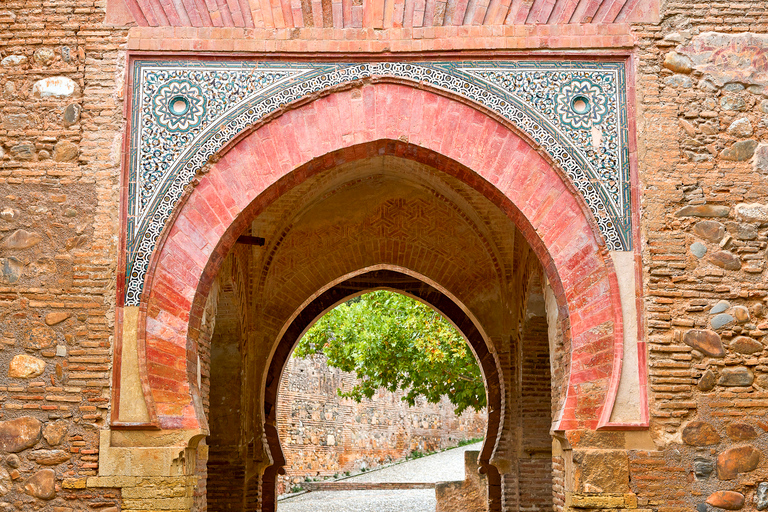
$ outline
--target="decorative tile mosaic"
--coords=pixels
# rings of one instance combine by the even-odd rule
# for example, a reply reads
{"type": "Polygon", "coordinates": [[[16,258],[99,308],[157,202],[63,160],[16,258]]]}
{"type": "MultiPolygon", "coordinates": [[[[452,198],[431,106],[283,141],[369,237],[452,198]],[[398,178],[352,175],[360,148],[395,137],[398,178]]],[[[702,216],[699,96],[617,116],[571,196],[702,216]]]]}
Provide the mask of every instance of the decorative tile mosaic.
{"type": "Polygon", "coordinates": [[[268,114],[307,95],[341,84],[371,77],[387,76],[425,84],[454,93],[481,104],[507,119],[541,146],[563,169],[586,200],[610,250],[631,250],[630,184],[625,72],[623,62],[547,61],[334,63],[185,61],[138,61],[134,62],[131,147],[128,190],[126,305],[138,305],[147,268],[159,235],[184,188],[213,155],[230,140],[268,114]]]}

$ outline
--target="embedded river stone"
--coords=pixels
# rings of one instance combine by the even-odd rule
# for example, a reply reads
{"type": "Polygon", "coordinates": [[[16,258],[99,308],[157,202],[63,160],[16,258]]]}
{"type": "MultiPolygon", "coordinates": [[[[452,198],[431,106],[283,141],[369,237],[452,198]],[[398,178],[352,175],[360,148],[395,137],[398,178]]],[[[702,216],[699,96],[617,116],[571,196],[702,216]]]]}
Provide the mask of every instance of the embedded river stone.
{"type": "Polygon", "coordinates": [[[733,95],[728,95],[721,98],[720,103],[723,110],[730,111],[742,111],[746,110],[747,106],[745,101],[741,97],[733,95]]]}
{"type": "Polygon", "coordinates": [[[33,56],[35,61],[39,63],[47,66],[51,64],[55,57],[54,51],[49,48],[39,48],[34,52],[33,56]]]}
{"type": "Polygon", "coordinates": [[[72,160],[76,158],[79,152],[79,149],[77,145],[69,141],[64,140],[58,142],[54,147],[53,159],[57,162],[64,162],[72,160]]]}
{"type": "Polygon", "coordinates": [[[716,430],[709,424],[705,422],[696,420],[687,424],[682,431],[682,440],[687,444],[693,446],[705,446],[718,444],[720,441],[720,436],[716,430]]]}
{"type": "Polygon", "coordinates": [[[704,479],[708,478],[714,472],[715,466],[714,462],[709,459],[701,457],[696,457],[694,460],[694,474],[697,479],[704,479]]]}
{"type": "Polygon", "coordinates": [[[57,465],[70,460],[71,454],[63,450],[38,450],[31,452],[28,456],[28,458],[42,465],[57,465]]]}
{"type": "Polygon", "coordinates": [[[737,477],[739,473],[745,473],[755,470],[759,464],[760,460],[760,451],[751,446],[747,445],[729,449],[723,452],[718,456],[716,469],[718,478],[722,480],[731,480],[737,477]]]}
{"type": "Polygon", "coordinates": [[[56,333],[49,326],[38,326],[26,331],[24,339],[24,347],[32,349],[40,349],[47,348],[53,345],[56,339],[56,333]]]}
{"type": "Polygon", "coordinates": [[[760,143],[755,151],[755,154],[753,158],[753,170],[765,173],[768,172],[768,144],[760,143]]]}
{"type": "Polygon", "coordinates": [[[726,326],[734,322],[735,318],[731,315],[726,313],[722,313],[713,317],[710,322],[713,329],[718,329],[722,327],[726,326]]]}
{"type": "Polygon", "coordinates": [[[12,67],[19,66],[27,62],[27,57],[23,55],[11,55],[4,58],[0,61],[0,65],[4,67],[12,67]]]}
{"type": "Polygon", "coordinates": [[[0,450],[13,453],[19,452],[33,446],[40,440],[42,424],[37,418],[26,416],[16,419],[0,422],[0,450]]]}
{"type": "Polygon", "coordinates": [[[730,308],[730,304],[728,301],[722,300],[717,303],[713,307],[710,311],[710,314],[716,314],[721,313],[725,311],[730,308]]]}
{"type": "Polygon", "coordinates": [[[733,136],[738,137],[748,137],[752,135],[754,130],[752,124],[748,118],[741,118],[732,122],[727,129],[727,133],[733,136]]]}
{"type": "Polygon", "coordinates": [[[683,338],[683,342],[691,347],[700,351],[707,355],[714,357],[725,357],[725,351],[720,336],[715,332],[711,330],[707,330],[691,329],[684,334],[683,338]]]}
{"type": "Polygon", "coordinates": [[[42,241],[42,237],[38,233],[25,231],[27,230],[19,229],[6,238],[2,243],[2,247],[8,249],[26,249],[34,246],[42,241]]]}
{"type": "Polygon", "coordinates": [[[45,319],[45,323],[50,326],[55,325],[69,318],[70,314],[66,312],[53,312],[46,315],[45,319]]]}
{"type": "Polygon", "coordinates": [[[744,505],[744,495],[734,491],[717,491],[709,496],[706,503],[712,506],[721,508],[727,510],[740,510],[744,505]]]}
{"type": "Polygon", "coordinates": [[[694,227],[693,231],[696,235],[709,241],[717,243],[722,239],[725,234],[725,227],[720,222],[714,221],[706,220],[698,222],[694,227]]]}
{"type": "Polygon", "coordinates": [[[750,315],[749,311],[746,307],[742,306],[735,306],[732,311],[734,317],[738,323],[745,323],[750,320],[750,315]]]}
{"type": "Polygon", "coordinates": [[[25,492],[40,499],[49,500],[55,498],[55,472],[51,469],[43,469],[34,474],[26,483],[24,487],[25,492]]]}
{"type": "Polygon", "coordinates": [[[64,110],[62,114],[62,118],[64,126],[70,126],[78,122],[80,118],[81,111],[82,109],[80,105],[76,103],[72,103],[67,106],[64,110]]]}
{"type": "Polygon", "coordinates": [[[768,222],[768,206],[757,203],[748,204],[743,203],[736,205],[736,213],[738,217],[749,222],[768,222]]]}
{"type": "Polygon", "coordinates": [[[717,266],[727,270],[737,270],[741,269],[741,260],[734,254],[728,251],[719,251],[714,253],[709,257],[709,261],[717,266]]]}
{"type": "Polygon", "coordinates": [[[698,258],[702,258],[707,252],[707,247],[703,244],[699,242],[694,242],[690,248],[692,254],[698,258]]]}
{"type": "Polygon", "coordinates": [[[752,158],[758,145],[757,141],[753,139],[741,141],[735,143],[729,148],[723,150],[720,155],[724,160],[735,161],[745,161],[752,158]]]}
{"type": "Polygon", "coordinates": [[[727,368],[722,370],[718,384],[723,386],[732,387],[742,387],[751,386],[754,381],[754,375],[751,370],[741,367],[735,368],[727,368]]]}
{"type": "Polygon", "coordinates": [[[705,392],[711,390],[715,387],[716,383],[716,378],[714,374],[711,370],[707,370],[702,376],[699,381],[697,385],[698,389],[705,392]]]}
{"type": "Polygon", "coordinates": [[[59,445],[62,441],[68,430],[68,423],[62,419],[45,426],[43,430],[43,436],[48,444],[52,446],[59,445]]]}
{"type": "Polygon", "coordinates": [[[754,499],[757,510],[764,510],[768,508],[768,482],[760,482],[758,486],[754,499]]]}
{"type": "Polygon", "coordinates": [[[760,342],[751,338],[743,336],[738,336],[730,342],[729,347],[732,350],[739,353],[750,354],[761,352],[764,347],[760,342]]]}
{"type": "Polygon", "coordinates": [[[676,217],[728,217],[730,210],[730,208],[726,206],[710,205],[690,205],[684,207],[676,212],[676,217]]]}
{"type": "Polygon", "coordinates": [[[758,235],[758,231],[756,226],[752,224],[746,223],[732,222],[728,222],[727,227],[728,231],[738,240],[755,240],[758,235]]]}
{"type": "Polygon", "coordinates": [[[726,428],[726,433],[728,437],[735,441],[745,441],[757,438],[759,434],[753,426],[743,423],[731,423],[726,428]]]}
{"type": "Polygon", "coordinates": [[[0,467],[0,496],[3,496],[9,493],[12,488],[12,480],[9,474],[5,468],[0,467]]]}
{"type": "Polygon", "coordinates": [[[33,378],[39,376],[44,372],[46,364],[43,360],[24,354],[16,356],[11,360],[8,373],[9,377],[16,378],[33,378]]]}
{"type": "Polygon", "coordinates": [[[673,51],[666,54],[663,66],[676,73],[682,73],[686,74],[691,72],[693,68],[693,63],[689,57],[677,53],[673,51]]]}

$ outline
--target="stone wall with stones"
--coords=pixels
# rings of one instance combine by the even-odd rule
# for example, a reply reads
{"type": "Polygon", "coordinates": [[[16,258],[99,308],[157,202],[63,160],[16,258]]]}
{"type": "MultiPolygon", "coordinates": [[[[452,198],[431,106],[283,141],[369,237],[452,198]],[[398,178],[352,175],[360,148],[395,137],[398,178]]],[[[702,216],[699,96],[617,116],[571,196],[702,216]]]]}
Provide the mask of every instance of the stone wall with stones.
{"type": "Polygon", "coordinates": [[[402,399],[403,393],[392,393],[382,389],[371,399],[360,403],[337,396],[337,389],[349,390],[356,381],[355,374],[327,366],[323,355],[309,358],[290,358],[281,380],[277,415],[278,429],[286,461],[286,475],[280,479],[279,490],[284,491],[308,477],[325,477],[372,468],[387,462],[397,461],[414,452],[432,452],[455,446],[463,440],[484,438],[487,420],[487,413],[468,410],[456,417],[452,404],[445,397],[438,405],[421,401],[411,408],[402,399]]]}
{"type": "Polygon", "coordinates": [[[68,0],[53,2],[10,0],[0,4],[0,373],[0,510],[84,510],[117,511],[121,500],[118,491],[86,489],[86,477],[97,474],[99,432],[108,422],[114,313],[120,143],[123,125],[121,94],[126,30],[103,27],[105,3],[68,0]]]}
{"type": "MultiPolygon", "coordinates": [[[[768,183],[766,177],[768,130],[768,7],[765,2],[699,3],[672,1],[666,3],[660,25],[637,27],[639,153],[646,333],[648,345],[652,450],[629,449],[628,486],[613,479],[614,493],[630,490],[637,496],[637,507],[652,510],[709,510],[709,506],[730,510],[766,510],[768,433],[768,365],[765,348],[768,332],[766,262],[768,243],[768,183]]],[[[593,453],[624,467],[617,444],[606,440],[593,453]]],[[[600,477],[590,483],[600,488],[600,477]]]]}

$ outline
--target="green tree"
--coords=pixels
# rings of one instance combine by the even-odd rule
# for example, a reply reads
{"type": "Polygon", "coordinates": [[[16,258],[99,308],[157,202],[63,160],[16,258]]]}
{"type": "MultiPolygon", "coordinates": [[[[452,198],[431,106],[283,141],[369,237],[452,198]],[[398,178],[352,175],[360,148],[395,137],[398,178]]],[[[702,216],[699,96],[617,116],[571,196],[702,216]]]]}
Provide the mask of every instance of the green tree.
{"type": "Polygon", "coordinates": [[[434,403],[439,402],[442,396],[447,396],[459,414],[469,407],[479,411],[487,404],[482,376],[477,361],[461,334],[441,315],[433,309],[414,299],[394,292],[379,290],[352,299],[334,308],[315,323],[302,338],[294,354],[300,358],[322,353],[326,355],[329,365],[357,375],[358,382],[350,391],[337,390],[340,396],[360,401],[365,397],[370,399],[379,388],[394,392],[400,389],[406,393],[403,399],[412,406],[419,395],[434,403]]]}

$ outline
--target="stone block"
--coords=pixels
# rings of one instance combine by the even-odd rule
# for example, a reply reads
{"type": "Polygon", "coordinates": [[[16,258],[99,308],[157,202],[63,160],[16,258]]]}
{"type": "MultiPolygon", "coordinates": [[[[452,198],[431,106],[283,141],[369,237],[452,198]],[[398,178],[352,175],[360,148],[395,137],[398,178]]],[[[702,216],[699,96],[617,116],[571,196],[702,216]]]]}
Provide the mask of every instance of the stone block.
{"type": "Polygon", "coordinates": [[[722,344],[720,335],[711,330],[707,330],[691,329],[686,332],[683,337],[683,342],[687,345],[707,355],[720,358],[725,356],[725,350],[722,344]]]}
{"type": "Polygon", "coordinates": [[[749,445],[731,448],[723,452],[718,456],[716,470],[717,468],[717,475],[720,480],[731,480],[736,478],[740,473],[744,473],[752,471],[756,469],[760,461],[761,457],[760,451],[749,445]]]}
{"type": "Polygon", "coordinates": [[[707,422],[695,420],[689,423],[682,429],[682,438],[684,443],[693,446],[705,446],[718,444],[720,441],[720,436],[715,428],[707,422]]]}
{"type": "Polygon", "coordinates": [[[67,77],[59,76],[54,76],[37,81],[33,86],[31,92],[33,97],[42,99],[51,98],[64,98],[72,96],[78,90],[77,85],[74,81],[67,77]]]}
{"type": "Polygon", "coordinates": [[[14,453],[22,451],[35,445],[40,440],[42,423],[37,419],[29,416],[25,416],[16,419],[0,422],[0,450],[14,453]]]}
{"type": "Polygon", "coordinates": [[[11,361],[9,367],[8,376],[12,378],[22,378],[26,379],[36,377],[40,375],[44,372],[46,365],[45,361],[25,354],[21,354],[14,357],[11,361]]]}
{"type": "Polygon", "coordinates": [[[603,493],[624,493],[629,492],[629,464],[627,452],[623,450],[574,450],[574,460],[579,459],[579,474],[578,489],[593,489],[603,493]]]}
{"type": "Polygon", "coordinates": [[[682,208],[674,214],[678,217],[727,217],[730,212],[730,207],[717,205],[690,205],[682,208]]]}

